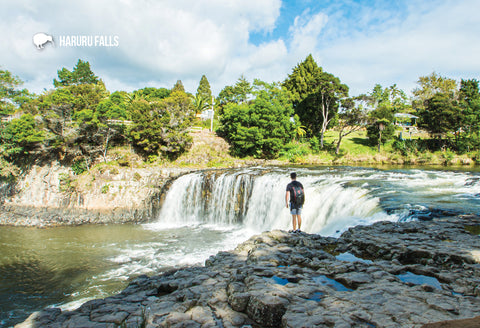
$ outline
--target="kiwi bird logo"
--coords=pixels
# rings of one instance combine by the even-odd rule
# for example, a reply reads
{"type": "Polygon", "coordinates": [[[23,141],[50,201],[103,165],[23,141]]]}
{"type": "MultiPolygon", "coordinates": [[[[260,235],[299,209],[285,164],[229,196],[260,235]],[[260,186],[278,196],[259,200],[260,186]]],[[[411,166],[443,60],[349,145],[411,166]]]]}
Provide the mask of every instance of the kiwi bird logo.
{"type": "Polygon", "coordinates": [[[53,36],[40,32],[42,33],[36,33],[33,37],[33,42],[37,49],[43,49],[45,44],[49,42],[51,42],[53,46],[54,45],[53,36]]]}

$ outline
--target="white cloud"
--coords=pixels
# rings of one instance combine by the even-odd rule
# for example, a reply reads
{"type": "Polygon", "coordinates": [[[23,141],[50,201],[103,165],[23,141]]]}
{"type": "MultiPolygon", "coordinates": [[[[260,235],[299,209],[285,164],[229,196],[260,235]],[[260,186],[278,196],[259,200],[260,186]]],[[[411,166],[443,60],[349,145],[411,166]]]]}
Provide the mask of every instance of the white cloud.
{"type": "Polygon", "coordinates": [[[295,18],[293,26],[291,26],[290,31],[292,38],[290,46],[290,50],[294,53],[300,55],[307,55],[314,52],[317,47],[320,33],[328,21],[328,16],[321,12],[310,16],[307,9],[302,15],[295,18]]]}
{"type": "Polygon", "coordinates": [[[412,91],[418,78],[435,71],[445,76],[458,79],[479,77],[480,69],[480,63],[475,54],[480,53],[480,37],[478,33],[480,29],[480,22],[477,18],[477,13],[480,9],[480,3],[471,1],[457,2],[439,2],[434,6],[430,8],[411,6],[404,20],[383,30],[378,30],[374,33],[362,34],[355,33],[352,37],[345,37],[335,41],[326,47],[320,47],[319,51],[321,59],[327,69],[339,77],[351,87],[351,94],[357,94],[371,91],[375,83],[381,83],[384,87],[395,83],[408,93],[412,91]]]}
{"type": "Polygon", "coordinates": [[[386,6],[367,6],[359,2],[345,1],[350,7],[346,12],[336,2],[315,12],[307,8],[289,24],[288,34],[272,37],[279,21],[281,0],[183,0],[169,1],[139,0],[80,0],[66,1],[4,0],[0,14],[0,26],[6,51],[0,52],[0,65],[26,80],[25,87],[36,92],[51,87],[57,70],[63,67],[72,68],[79,58],[90,62],[95,73],[103,79],[110,90],[122,89],[131,90],[146,86],[171,87],[180,78],[188,91],[195,92],[202,74],[206,74],[215,94],[228,84],[233,84],[240,75],[245,74],[249,79],[258,78],[271,82],[285,79],[296,64],[312,53],[319,64],[350,86],[352,95],[370,91],[376,82],[386,86],[396,83],[408,93],[413,88],[418,77],[436,71],[440,74],[456,78],[478,78],[480,67],[477,55],[480,51],[480,21],[477,17],[480,7],[480,2],[474,0],[425,2],[418,0],[407,1],[400,14],[386,6]],[[121,41],[118,48],[47,48],[40,52],[32,45],[32,36],[40,31],[56,35],[118,35],[121,41]],[[256,46],[248,40],[252,32],[265,36],[265,40],[256,46]]]}
{"type": "Polygon", "coordinates": [[[57,70],[63,66],[71,68],[79,58],[89,60],[96,73],[104,79],[108,87],[119,85],[132,89],[145,86],[146,81],[170,88],[177,79],[182,79],[187,89],[194,91],[203,73],[211,80],[235,79],[242,73],[228,71],[232,60],[238,60],[241,53],[248,64],[249,57],[256,55],[245,50],[263,52],[272,47],[279,47],[277,42],[254,48],[248,42],[251,31],[271,31],[280,13],[280,0],[254,0],[236,1],[232,0],[196,1],[153,1],[149,0],[133,1],[71,1],[67,2],[53,1],[42,3],[31,0],[18,3],[12,0],[7,3],[8,12],[1,14],[0,30],[8,31],[7,42],[10,46],[10,52],[0,54],[0,64],[28,81],[26,85],[36,91],[50,87],[57,70]],[[119,35],[120,46],[114,49],[96,48],[66,48],[46,49],[40,52],[33,47],[31,37],[40,30],[54,35],[119,35]],[[44,75],[50,78],[39,79],[44,75]]]}

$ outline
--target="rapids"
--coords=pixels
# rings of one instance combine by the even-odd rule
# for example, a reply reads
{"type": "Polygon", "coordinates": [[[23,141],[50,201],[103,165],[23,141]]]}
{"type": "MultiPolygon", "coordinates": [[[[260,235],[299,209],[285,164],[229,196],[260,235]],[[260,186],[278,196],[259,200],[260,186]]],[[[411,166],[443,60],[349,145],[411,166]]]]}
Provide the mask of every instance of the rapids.
{"type": "Polygon", "coordinates": [[[153,275],[172,267],[202,263],[210,256],[219,251],[232,249],[253,235],[266,230],[291,228],[291,216],[285,206],[285,186],[290,182],[289,173],[293,170],[297,171],[298,179],[305,187],[306,201],[304,208],[302,231],[337,237],[349,227],[361,224],[371,224],[379,220],[400,221],[431,219],[436,216],[480,213],[480,176],[478,172],[423,169],[383,169],[351,167],[258,167],[226,170],[207,170],[183,175],[173,182],[166,194],[159,215],[146,224],[67,227],[39,229],[0,226],[0,327],[8,327],[24,320],[31,312],[50,306],[73,308],[90,299],[105,297],[121,291],[130,278],[143,274],[153,275]]]}

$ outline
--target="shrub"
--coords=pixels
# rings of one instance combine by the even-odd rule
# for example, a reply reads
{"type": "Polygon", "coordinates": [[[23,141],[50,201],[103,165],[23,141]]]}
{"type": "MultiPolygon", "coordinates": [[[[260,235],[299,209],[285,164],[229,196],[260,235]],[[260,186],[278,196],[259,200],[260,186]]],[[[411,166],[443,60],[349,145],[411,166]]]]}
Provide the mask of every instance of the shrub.
{"type": "Polygon", "coordinates": [[[85,161],[82,159],[80,159],[73,162],[71,168],[73,172],[77,175],[79,175],[87,171],[87,167],[85,161]]]}
{"type": "Polygon", "coordinates": [[[286,144],[280,153],[280,156],[287,158],[289,161],[294,163],[297,162],[301,161],[302,157],[312,153],[310,146],[306,143],[301,143],[293,141],[286,144]]]}
{"type": "Polygon", "coordinates": [[[103,194],[107,194],[109,191],[110,186],[111,185],[108,184],[104,185],[101,189],[101,193],[103,194]]]}

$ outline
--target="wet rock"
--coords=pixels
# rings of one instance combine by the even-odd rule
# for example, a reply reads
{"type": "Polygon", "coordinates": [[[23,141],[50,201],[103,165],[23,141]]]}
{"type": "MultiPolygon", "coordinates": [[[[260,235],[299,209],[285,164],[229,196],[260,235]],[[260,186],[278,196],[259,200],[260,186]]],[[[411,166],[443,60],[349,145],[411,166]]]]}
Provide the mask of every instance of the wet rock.
{"type": "Polygon", "coordinates": [[[249,317],[253,319],[257,323],[267,327],[276,327],[280,326],[283,315],[285,314],[288,301],[280,297],[267,294],[257,294],[250,297],[247,307],[247,313],[249,317]]]}
{"type": "Polygon", "coordinates": [[[177,268],[153,277],[142,276],[135,279],[119,294],[100,300],[89,301],[73,312],[48,309],[32,315],[23,323],[16,326],[23,328],[52,327],[110,327],[114,325],[137,328],[139,321],[147,327],[317,327],[417,327],[432,322],[472,318],[480,315],[480,288],[478,284],[480,277],[480,264],[475,252],[480,248],[480,238],[465,230],[465,225],[480,225],[480,216],[460,216],[428,221],[403,223],[381,222],[372,225],[351,228],[338,239],[326,238],[317,235],[291,234],[277,230],[253,237],[230,252],[221,252],[207,260],[204,266],[177,268]],[[338,250],[356,255],[350,259],[336,260],[338,250]],[[407,273],[414,280],[402,281],[401,277],[407,273]],[[327,284],[342,284],[351,289],[333,287],[327,284]],[[329,278],[330,282],[319,279],[320,275],[329,278]],[[368,263],[357,259],[369,259],[368,263]],[[426,282],[419,278],[430,278],[426,282]]]}

